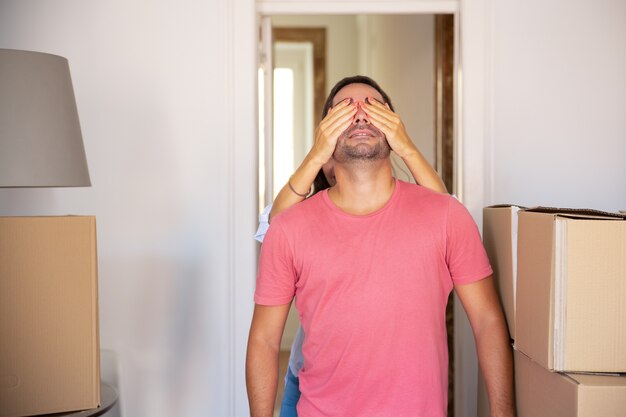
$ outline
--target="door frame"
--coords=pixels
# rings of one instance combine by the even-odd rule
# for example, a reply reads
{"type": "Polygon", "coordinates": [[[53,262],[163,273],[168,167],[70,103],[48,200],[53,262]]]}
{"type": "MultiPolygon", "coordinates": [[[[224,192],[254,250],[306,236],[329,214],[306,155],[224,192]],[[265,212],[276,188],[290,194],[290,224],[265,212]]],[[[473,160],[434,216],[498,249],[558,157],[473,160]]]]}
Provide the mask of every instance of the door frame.
{"type": "Polygon", "coordinates": [[[313,90],[314,100],[312,120],[317,121],[319,116],[322,112],[325,98],[326,88],[326,59],[327,39],[326,28],[320,27],[290,27],[278,26],[272,28],[273,34],[272,42],[307,42],[312,44],[313,50],[313,72],[314,82],[313,90]]]}

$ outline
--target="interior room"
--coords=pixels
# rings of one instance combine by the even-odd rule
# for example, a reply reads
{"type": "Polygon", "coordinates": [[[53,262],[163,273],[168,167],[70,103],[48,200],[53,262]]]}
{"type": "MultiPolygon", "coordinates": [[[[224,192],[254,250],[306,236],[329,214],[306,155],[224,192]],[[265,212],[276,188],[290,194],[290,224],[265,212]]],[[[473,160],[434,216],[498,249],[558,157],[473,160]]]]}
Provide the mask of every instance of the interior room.
{"type": "MultiPolygon", "coordinates": [[[[259,212],[269,198],[262,188],[265,167],[259,129],[264,104],[259,102],[260,24],[269,16],[275,26],[322,27],[327,31],[326,91],[342,76],[365,70],[388,83],[406,117],[433,165],[437,160],[434,42],[434,15],[454,15],[454,52],[453,191],[482,229],[484,207],[497,204],[584,208],[616,212],[626,209],[626,120],[622,115],[626,104],[626,3],[621,0],[538,1],[489,0],[321,1],[234,0],[226,2],[119,0],[92,2],[73,0],[3,0],[0,4],[0,48],[41,52],[65,57],[69,64],[91,186],[69,187],[0,187],[0,216],[92,216],[96,217],[99,339],[102,378],[118,392],[119,416],[249,416],[245,382],[246,345],[252,312],[259,245],[254,239],[259,212]],[[406,34],[390,40],[385,26],[392,15],[407,18],[406,34]],[[402,55],[424,71],[416,79],[397,65],[402,55]],[[360,51],[339,48],[338,42],[361,38],[360,51]],[[333,53],[344,59],[343,70],[329,64],[333,53]],[[376,40],[395,46],[375,48],[376,40]],[[403,94],[404,86],[414,88],[415,94],[403,94]]],[[[472,333],[461,305],[454,303],[454,417],[476,417],[478,367],[472,333]]]]}

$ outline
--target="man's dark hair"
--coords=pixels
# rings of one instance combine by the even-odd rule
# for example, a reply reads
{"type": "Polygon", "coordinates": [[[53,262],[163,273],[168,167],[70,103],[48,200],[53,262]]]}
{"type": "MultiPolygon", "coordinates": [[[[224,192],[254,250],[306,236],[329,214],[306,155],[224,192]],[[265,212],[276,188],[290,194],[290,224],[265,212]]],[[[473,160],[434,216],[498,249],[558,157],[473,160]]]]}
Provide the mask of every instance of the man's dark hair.
{"type": "MultiPolygon", "coordinates": [[[[324,119],[332,107],[334,98],[341,89],[352,84],[365,84],[370,86],[380,93],[385,103],[387,103],[392,111],[395,111],[389,97],[385,91],[374,80],[369,77],[361,75],[356,75],[354,76],[346,77],[337,82],[330,92],[325,102],[322,112],[321,119],[324,119]]],[[[314,194],[322,190],[329,188],[330,186],[322,170],[320,170],[317,175],[314,181],[314,194]]]]}

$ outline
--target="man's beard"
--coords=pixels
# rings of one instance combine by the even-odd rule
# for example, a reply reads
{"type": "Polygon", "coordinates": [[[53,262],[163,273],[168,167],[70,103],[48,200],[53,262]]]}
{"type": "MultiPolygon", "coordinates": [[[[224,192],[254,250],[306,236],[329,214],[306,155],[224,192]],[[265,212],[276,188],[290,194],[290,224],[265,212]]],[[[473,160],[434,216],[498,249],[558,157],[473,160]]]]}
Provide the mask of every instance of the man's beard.
{"type": "Polygon", "coordinates": [[[340,163],[345,162],[356,162],[377,161],[389,157],[391,149],[384,135],[379,130],[368,125],[354,125],[344,132],[338,140],[333,156],[335,160],[340,163]],[[366,143],[367,142],[348,138],[354,130],[369,130],[376,139],[375,143],[366,143]]]}

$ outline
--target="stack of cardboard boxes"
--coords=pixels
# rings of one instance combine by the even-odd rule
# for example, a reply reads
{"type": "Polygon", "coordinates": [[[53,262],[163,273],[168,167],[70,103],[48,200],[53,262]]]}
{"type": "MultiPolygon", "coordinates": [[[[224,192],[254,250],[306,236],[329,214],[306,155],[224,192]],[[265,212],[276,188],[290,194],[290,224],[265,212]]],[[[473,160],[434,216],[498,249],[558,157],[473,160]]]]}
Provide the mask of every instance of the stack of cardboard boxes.
{"type": "MultiPolygon", "coordinates": [[[[514,346],[516,400],[518,417],[626,417],[626,307],[626,215],[587,210],[544,208],[527,209],[509,205],[486,207],[483,212],[483,241],[493,267],[496,282],[514,346]]],[[[478,417],[489,417],[489,410],[485,386],[479,377],[478,417]]]]}

